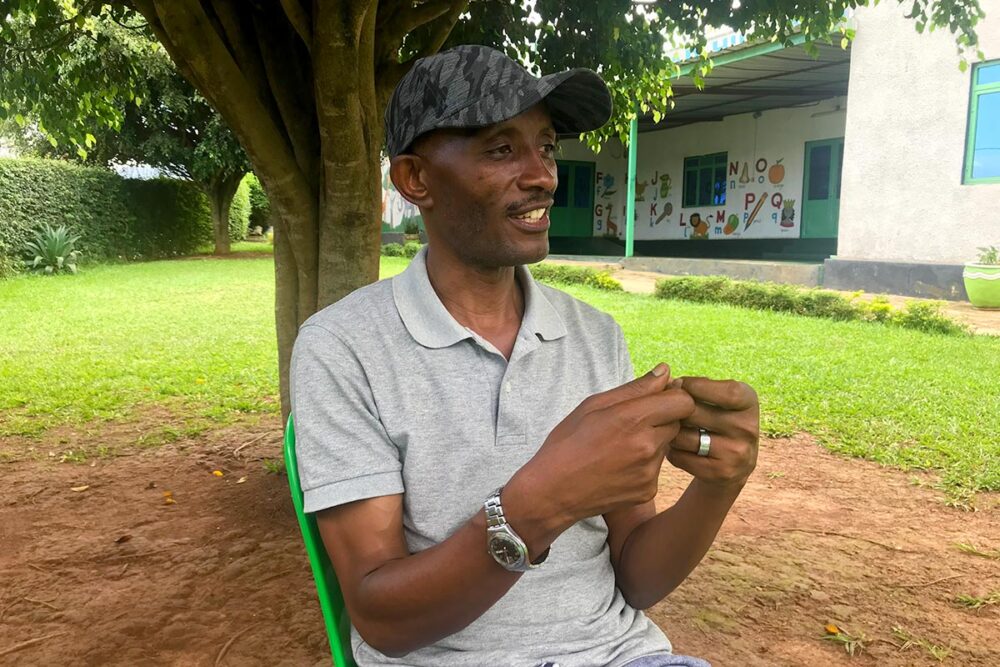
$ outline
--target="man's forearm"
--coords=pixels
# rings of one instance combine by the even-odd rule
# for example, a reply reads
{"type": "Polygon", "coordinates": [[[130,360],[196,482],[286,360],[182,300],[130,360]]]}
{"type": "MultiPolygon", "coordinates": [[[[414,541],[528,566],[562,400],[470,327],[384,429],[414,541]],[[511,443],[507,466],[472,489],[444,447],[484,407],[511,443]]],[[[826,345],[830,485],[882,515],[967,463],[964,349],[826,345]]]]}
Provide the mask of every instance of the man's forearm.
{"type": "Polygon", "coordinates": [[[673,506],[640,524],[631,532],[624,545],[617,573],[617,583],[627,601],[636,608],[645,609],[662,600],[684,580],[702,559],[714,540],[729,510],[743,487],[718,488],[695,479],[673,506]]]}
{"type": "MultiPolygon", "coordinates": [[[[493,606],[515,584],[521,575],[502,568],[487,552],[487,525],[484,511],[480,511],[446,540],[422,552],[389,561],[362,577],[352,604],[352,621],[369,644],[388,655],[401,655],[433,643],[463,629],[493,606]]],[[[536,559],[564,528],[537,511],[519,489],[509,488],[503,492],[505,511],[511,524],[528,545],[530,558],[536,559]]]]}

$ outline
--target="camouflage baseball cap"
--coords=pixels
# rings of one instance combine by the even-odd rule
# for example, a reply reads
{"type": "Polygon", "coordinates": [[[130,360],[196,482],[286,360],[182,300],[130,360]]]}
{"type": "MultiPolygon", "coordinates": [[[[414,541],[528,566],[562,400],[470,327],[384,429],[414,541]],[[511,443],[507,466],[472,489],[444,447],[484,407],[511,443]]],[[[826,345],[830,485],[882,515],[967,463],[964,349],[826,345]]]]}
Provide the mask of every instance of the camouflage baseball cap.
{"type": "Polygon", "coordinates": [[[556,131],[559,135],[573,135],[599,128],[609,120],[612,109],[612,100],[607,86],[597,73],[583,67],[536,78],[500,51],[485,46],[462,45],[417,61],[396,87],[385,112],[385,127],[388,156],[393,157],[406,151],[417,137],[433,130],[445,128],[478,128],[508,120],[545,99],[556,131]]]}

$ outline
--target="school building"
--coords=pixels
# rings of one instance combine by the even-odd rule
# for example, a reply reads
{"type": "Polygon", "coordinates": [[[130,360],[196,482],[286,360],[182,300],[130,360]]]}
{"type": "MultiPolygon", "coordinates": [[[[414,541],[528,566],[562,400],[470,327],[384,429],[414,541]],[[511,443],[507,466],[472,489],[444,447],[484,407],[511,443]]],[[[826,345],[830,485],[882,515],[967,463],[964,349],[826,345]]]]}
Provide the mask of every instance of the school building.
{"type": "MultiPolygon", "coordinates": [[[[748,43],[739,33],[721,32],[710,37],[715,67],[700,91],[684,67],[685,53],[677,54],[683,73],[673,84],[675,107],[658,123],[646,116],[636,122],[633,243],[628,242],[629,147],[613,139],[596,155],[577,140],[563,141],[558,167],[560,183],[551,217],[550,241],[552,254],[618,257],[629,268],[684,274],[723,274],[848,289],[963,300],[962,264],[975,259],[978,246],[1000,245],[1000,12],[989,13],[976,28],[987,60],[960,72],[954,37],[945,30],[920,35],[895,2],[859,10],[846,19],[857,34],[850,46],[818,44],[818,58],[807,54],[797,37],[793,46],[748,43]]],[[[398,232],[419,213],[393,191],[387,177],[384,181],[383,231],[398,232]]]]}

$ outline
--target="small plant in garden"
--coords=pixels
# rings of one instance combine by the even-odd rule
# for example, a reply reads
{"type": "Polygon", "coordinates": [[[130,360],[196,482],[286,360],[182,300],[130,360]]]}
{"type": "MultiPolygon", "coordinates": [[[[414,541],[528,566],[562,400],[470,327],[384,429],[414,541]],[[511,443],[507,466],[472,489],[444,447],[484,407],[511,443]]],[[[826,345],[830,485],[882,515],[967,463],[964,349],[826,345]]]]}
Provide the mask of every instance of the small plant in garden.
{"type": "Polygon", "coordinates": [[[263,459],[263,466],[266,472],[270,474],[279,474],[283,472],[285,467],[283,461],[272,459],[263,459]]]}
{"type": "Polygon", "coordinates": [[[980,251],[978,258],[978,264],[989,265],[1000,265],[1000,247],[992,246],[976,248],[980,251]]]}
{"type": "Polygon", "coordinates": [[[68,271],[73,274],[77,273],[77,259],[81,253],[73,247],[80,237],[75,235],[71,235],[65,225],[54,229],[50,225],[46,224],[34,233],[34,239],[25,243],[24,250],[31,258],[25,260],[26,267],[32,271],[47,274],[56,274],[64,271],[68,271]]]}
{"type": "Polygon", "coordinates": [[[1000,560],[1000,549],[994,549],[988,550],[979,548],[974,545],[966,543],[956,543],[954,546],[960,551],[972,555],[995,560],[1000,560]]]}
{"type": "Polygon", "coordinates": [[[986,606],[1000,605],[1000,591],[995,591],[985,596],[977,596],[960,594],[955,597],[954,601],[957,605],[971,609],[978,610],[986,606]]]}
{"type": "Polygon", "coordinates": [[[419,234],[419,227],[418,222],[414,219],[409,219],[404,226],[404,234],[409,235],[415,235],[419,234]]]}
{"type": "Polygon", "coordinates": [[[895,626],[892,630],[894,636],[903,643],[899,650],[904,651],[914,646],[922,648],[935,659],[940,662],[950,655],[951,651],[949,648],[939,645],[933,643],[924,638],[915,636],[900,626],[895,626]]]}
{"type": "Polygon", "coordinates": [[[823,639],[842,645],[846,653],[851,656],[861,653],[864,649],[864,642],[868,640],[863,633],[858,636],[854,636],[838,626],[832,623],[828,623],[825,627],[825,632],[823,639]]]}

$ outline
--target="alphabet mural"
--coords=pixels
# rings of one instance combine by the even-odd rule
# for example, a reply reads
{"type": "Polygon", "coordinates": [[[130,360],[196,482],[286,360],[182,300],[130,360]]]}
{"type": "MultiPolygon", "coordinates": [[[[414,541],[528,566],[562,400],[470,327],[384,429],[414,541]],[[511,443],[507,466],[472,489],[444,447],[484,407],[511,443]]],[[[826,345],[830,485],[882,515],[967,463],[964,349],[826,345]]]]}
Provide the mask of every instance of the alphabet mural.
{"type": "Polygon", "coordinates": [[[773,238],[789,234],[797,237],[797,226],[794,199],[785,199],[783,192],[786,185],[787,172],[783,157],[773,159],[758,157],[752,160],[730,162],[728,171],[729,177],[727,196],[731,197],[731,202],[742,202],[742,212],[732,214],[721,231],[723,235],[733,238],[745,237],[754,238],[773,238]]]}

